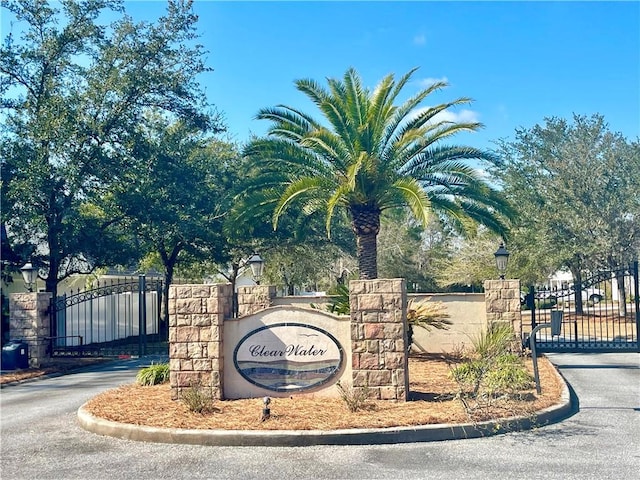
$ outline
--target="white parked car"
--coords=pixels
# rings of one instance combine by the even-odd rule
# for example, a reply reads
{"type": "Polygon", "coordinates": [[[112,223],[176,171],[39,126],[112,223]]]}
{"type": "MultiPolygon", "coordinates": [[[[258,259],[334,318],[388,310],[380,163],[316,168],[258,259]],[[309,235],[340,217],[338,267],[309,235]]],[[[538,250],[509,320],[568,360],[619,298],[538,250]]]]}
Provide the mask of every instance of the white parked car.
{"type": "MultiPolygon", "coordinates": [[[[572,285],[568,289],[556,290],[543,290],[536,292],[536,298],[540,300],[548,300],[556,303],[559,301],[573,301],[575,297],[575,291],[572,285]]],[[[589,301],[595,304],[601,302],[605,297],[605,293],[603,290],[593,287],[589,287],[582,290],[582,301],[585,302],[589,301]]]]}

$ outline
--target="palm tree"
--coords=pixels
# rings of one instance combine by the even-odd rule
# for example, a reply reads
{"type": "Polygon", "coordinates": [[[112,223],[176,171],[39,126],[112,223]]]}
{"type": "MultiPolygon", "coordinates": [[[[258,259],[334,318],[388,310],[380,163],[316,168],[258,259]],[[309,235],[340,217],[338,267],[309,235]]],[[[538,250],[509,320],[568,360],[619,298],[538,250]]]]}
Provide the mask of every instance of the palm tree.
{"type": "Polygon", "coordinates": [[[324,117],[325,125],[302,111],[283,105],[260,110],[256,118],[270,120],[272,124],[265,137],[253,139],[246,147],[245,153],[261,173],[258,180],[263,190],[275,194],[273,205],[273,223],[275,229],[284,212],[293,204],[299,204],[306,215],[324,210],[326,217],[326,228],[329,235],[334,213],[340,208],[347,212],[356,240],[360,279],[377,279],[377,236],[379,232],[381,214],[388,209],[408,207],[418,221],[425,225],[433,212],[445,219],[460,232],[469,232],[478,222],[501,235],[506,232],[505,213],[508,219],[509,209],[496,190],[486,183],[475,169],[464,162],[471,159],[496,161],[490,153],[469,147],[439,145],[441,141],[459,132],[477,130],[482,124],[441,120],[436,116],[452,107],[471,102],[469,98],[461,98],[432,107],[417,108],[431,93],[446,86],[445,82],[437,82],[422,90],[397,107],[394,103],[416,69],[411,70],[396,82],[392,74],[383,78],[373,91],[363,87],[358,73],[353,69],[348,69],[342,80],[328,78],[328,89],[309,79],[297,80],[295,86],[313,101],[324,117]]]}

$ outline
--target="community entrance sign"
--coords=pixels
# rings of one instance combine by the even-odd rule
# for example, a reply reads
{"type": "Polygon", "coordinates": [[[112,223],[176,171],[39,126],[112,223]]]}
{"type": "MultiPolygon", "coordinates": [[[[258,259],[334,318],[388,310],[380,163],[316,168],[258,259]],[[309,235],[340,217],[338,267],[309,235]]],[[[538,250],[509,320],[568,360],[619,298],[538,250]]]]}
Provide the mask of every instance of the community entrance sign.
{"type": "Polygon", "coordinates": [[[337,316],[309,305],[303,307],[292,304],[273,305],[276,287],[263,285],[239,287],[235,293],[230,284],[204,285],[171,285],[169,289],[169,306],[170,378],[172,399],[179,400],[188,389],[197,388],[204,394],[219,399],[286,397],[296,394],[338,398],[343,384],[354,389],[366,389],[372,399],[405,401],[408,394],[406,331],[406,286],[403,279],[351,281],[350,286],[350,316],[337,316]],[[239,317],[231,316],[233,299],[237,298],[239,317]]]}

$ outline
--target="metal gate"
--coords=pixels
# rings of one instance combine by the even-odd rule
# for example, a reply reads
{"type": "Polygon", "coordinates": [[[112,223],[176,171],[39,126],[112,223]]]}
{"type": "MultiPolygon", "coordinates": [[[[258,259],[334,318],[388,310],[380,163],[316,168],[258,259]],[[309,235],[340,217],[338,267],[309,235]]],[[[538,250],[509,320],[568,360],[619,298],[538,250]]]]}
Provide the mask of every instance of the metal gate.
{"type": "Polygon", "coordinates": [[[638,261],[628,267],[616,270],[601,272],[573,285],[560,289],[550,290],[530,288],[523,305],[523,325],[529,324],[531,332],[537,325],[551,322],[552,312],[562,312],[553,314],[562,317],[562,327],[560,335],[552,336],[550,329],[540,329],[535,338],[537,350],[545,352],[599,352],[640,351],[638,336],[640,329],[640,304],[638,270],[638,261]],[[530,314],[530,322],[525,321],[530,314]]]}
{"type": "Polygon", "coordinates": [[[123,279],[103,284],[91,289],[59,297],[51,303],[51,335],[49,347],[51,356],[117,356],[144,355],[154,353],[168,353],[168,328],[160,320],[162,280],[157,278],[147,279],[144,275],[137,278],[123,279]]]}

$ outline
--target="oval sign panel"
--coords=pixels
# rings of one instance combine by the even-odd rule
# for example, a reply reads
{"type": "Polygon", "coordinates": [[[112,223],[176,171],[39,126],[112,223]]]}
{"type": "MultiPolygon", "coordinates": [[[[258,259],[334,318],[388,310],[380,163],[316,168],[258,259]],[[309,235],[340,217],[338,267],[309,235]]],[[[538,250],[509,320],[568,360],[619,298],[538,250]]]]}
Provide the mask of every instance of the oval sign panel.
{"type": "Polygon", "coordinates": [[[253,384],[271,391],[282,392],[303,391],[317,387],[327,382],[338,373],[342,365],[343,353],[339,343],[331,334],[315,326],[293,323],[280,323],[262,327],[247,334],[237,345],[234,352],[234,363],[237,370],[245,379],[253,384]]]}

